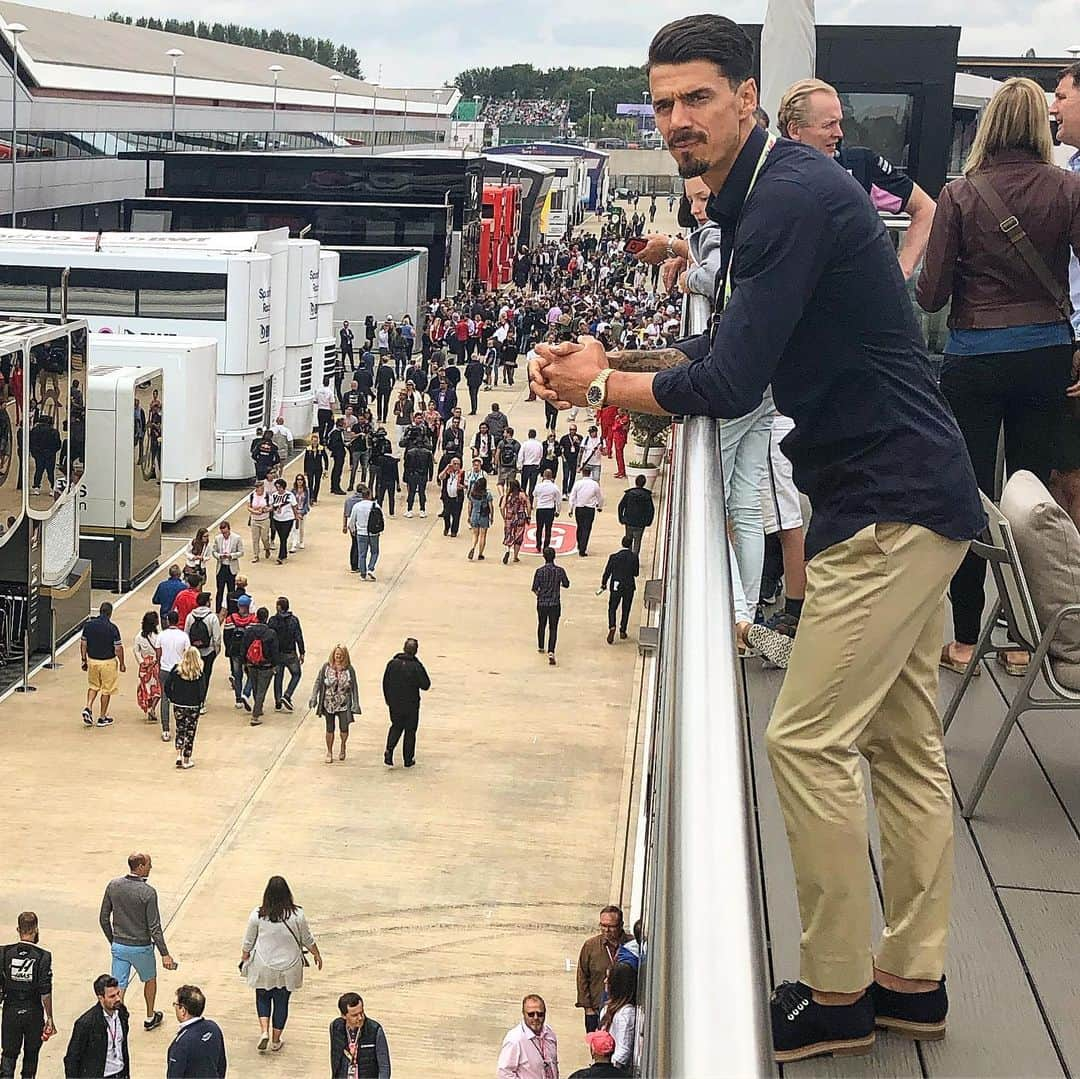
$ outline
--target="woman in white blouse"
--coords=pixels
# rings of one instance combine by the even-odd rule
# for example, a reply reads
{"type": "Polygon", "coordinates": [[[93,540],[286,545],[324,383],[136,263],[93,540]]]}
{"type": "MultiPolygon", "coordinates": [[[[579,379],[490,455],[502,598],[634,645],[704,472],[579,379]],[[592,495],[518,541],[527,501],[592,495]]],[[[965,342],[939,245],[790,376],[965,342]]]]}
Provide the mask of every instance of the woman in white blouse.
{"type": "Polygon", "coordinates": [[[184,553],[185,565],[185,576],[197,575],[201,584],[207,580],[207,566],[212,554],[212,549],[209,539],[209,531],[205,528],[199,528],[194,537],[187,546],[184,553]]]}
{"type": "Polygon", "coordinates": [[[282,1033],[287,1021],[291,993],[302,986],[304,967],[308,965],[305,952],[310,952],[321,971],[323,962],[302,908],[295,904],[290,888],[282,876],[272,876],[266,885],[261,906],[251,912],[242,944],[240,969],[248,984],[256,992],[256,1006],[261,1032],[256,1048],[264,1052],[269,1044],[273,1051],[280,1051],[282,1033]]]}
{"type": "Polygon", "coordinates": [[[637,1010],[635,1006],[637,973],[629,963],[617,962],[609,970],[606,978],[607,1000],[600,1013],[599,1028],[609,1031],[615,1041],[615,1048],[611,1063],[620,1068],[628,1067],[633,1059],[636,1028],[637,1010]]]}

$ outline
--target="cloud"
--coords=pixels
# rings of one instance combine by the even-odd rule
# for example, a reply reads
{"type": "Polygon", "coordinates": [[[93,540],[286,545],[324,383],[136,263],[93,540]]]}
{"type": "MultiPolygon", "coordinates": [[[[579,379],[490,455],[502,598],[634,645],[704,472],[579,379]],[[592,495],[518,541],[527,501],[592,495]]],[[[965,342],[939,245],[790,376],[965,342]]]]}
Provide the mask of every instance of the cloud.
{"type": "MultiPolygon", "coordinates": [[[[469,67],[529,62],[538,67],[642,64],[651,34],[666,21],[688,14],[685,3],[674,0],[622,0],[583,10],[579,0],[549,0],[542,4],[511,4],[494,9],[484,0],[397,0],[391,5],[365,5],[361,11],[347,5],[316,4],[299,8],[279,0],[131,0],[54,0],[54,6],[82,14],[102,16],[113,6],[132,16],[184,17],[252,25],[332,38],[357,48],[367,77],[375,79],[381,66],[384,86],[437,86],[469,67]]],[[[820,23],[962,25],[962,53],[1016,55],[1033,46],[1040,55],[1059,55],[1070,45],[1080,46],[1080,26],[1076,22],[1076,0],[909,0],[900,10],[890,0],[818,0],[817,15],[820,23]],[[1062,34],[1072,28],[1077,40],[1063,41],[1062,34]]],[[[723,13],[740,21],[761,22],[764,17],[767,0],[736,0],[723,6],[723,13]]]]}

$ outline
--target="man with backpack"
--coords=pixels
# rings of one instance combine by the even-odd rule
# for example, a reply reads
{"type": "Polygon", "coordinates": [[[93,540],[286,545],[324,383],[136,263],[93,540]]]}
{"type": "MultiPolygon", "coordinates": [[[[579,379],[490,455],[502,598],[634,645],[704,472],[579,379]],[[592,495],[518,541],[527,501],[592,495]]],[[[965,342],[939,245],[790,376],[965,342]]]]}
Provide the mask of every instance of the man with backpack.
{"type": "Polygon", "coordinates": [[[261,726],[266,694],[270,686],[279,658],[277,633],[268,625],[269,613],[267,607],[260,607],[256,613],[256,621],[247,627],[242,638],[242,650],[244,666],[251,683],[253,702],[253,708],[250,726],[261,726]]]}
{"type": "Polygon", "coordinates": [[[364,484],[359,489],[361,497],[351,512],[348,523],[348,530],[354,538],[357,551],[357,567],[362,580],[374,582],[376,579],[373,571],[379,556],[380,536],[385,527],[385,520],[379,505],[370,498],[370,492],[364,484]]]}
{"type": "Polygon", "coordinates": [[[275,709],[279,711],[284,707],[289,712],[293,711],[293,694],[301,679],[301,671],[305,656],[305,647],[302,629],[299,621],[289,607],[288,597],[280,596],[276,602],[276,612],[267,622],[277,635],[279,654],[275,669],[274,680],[275,709]],[[291,675],[288,687],[283,691],[285,670],[291,675]]]}
{"type": "Polygon", "coordinates": [[[251,610],[251,597],[244,593],[240,593],[235,597],[236,610],[227,615],[223,629],[224,650],[229,662],[236,709],[252,709],[247,697],[244,691],[245,674],[244,635],[247,629],[257,623],[257,617],[251,610]]]}
{"type": "Polygon", "coordinates": [[[214,662],[222,647],[222,628],[217,616],[210,605],[211,597],[210,592],[202,591],[197,598],[197,605],[186,618],[184,628],[191,646],[198,650],[203,662],[203,704],[200,712],[205,714],[205,699],[214,662]]]}
{"type": "Polygon", "coordinates": [[[503,436],[497,447],[495,456],[497,467],[497,482],[500,490],[505,489],[509,482],[517,477],[518,458],[521,451],[521,444],[514,437],[513,428],[507,427],[503,436]]]}

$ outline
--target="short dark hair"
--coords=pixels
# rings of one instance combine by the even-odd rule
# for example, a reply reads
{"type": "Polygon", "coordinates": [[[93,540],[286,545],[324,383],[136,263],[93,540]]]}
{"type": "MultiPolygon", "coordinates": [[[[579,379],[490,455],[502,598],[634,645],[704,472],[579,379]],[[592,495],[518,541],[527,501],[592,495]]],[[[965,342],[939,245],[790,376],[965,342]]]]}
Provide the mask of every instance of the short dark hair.
{"type": "Polygon", "coordinates": [[[185,1009],[191,1017],[201,1017],[205,1009],[206,999],[204,994],[199,987],[192,985],[182,985],[176,991],[177,1003],[185,1009]]]}
{"type": "Polygon", "coordinates": [[[555,559],[556,555],[554,548],[547,546],[543,548],[543,557],[546,563],[553,563],[555,559]]]}
{"type": "Polygon", "coordinates": [[[261,623],[266,623],[269,617],[269,610],[264,606],[257,609],[256,614],[257,621],[261,623]]]}
{"type": "Polygon", "coordinates": [[[339,1013],[344,1016],[349,1009],[358,1005],[363,1005],[363,1000],[361,996],[354,992],[346,992],[339,997],[338,1003],[339,1013]]]}
{"type": "Polygon", "coordinates": [[[104,997],[105,990],[109,988],[118,987],[118,981],[110,974],[101,974],[94,980],[93,985],[95,996],[100,998],[104,997]]]}
{"type": "Polygon", "coordinates": [[[279,596],[276,601],[276,607],[279,612],[285,612],[289,611],[289,601],[287,597],[283,596],[279,596]]]}
{"type": "Polygon", "coordinates": [[[668,23],[657,32],[649,46],[646,73],[656,64],[683,64],[701,60],[713,63],[734,89],[753,75],[754,46],[747,34],[731,19],[717,14],[702,14],[682,18],[668,23]]]}
{"type": "Polygon", "coordinates": [[[197,598],[197,604],[200,606],[209,606],[211,595],[208,591],[200,591],[197,598]]]}
{"type": "Polygon", "coordinates": [[[181,568],[178,564],[174,564],[170,565],[168,572],[170,577],[179,577],[181,573],[181,568]]]}
{"type": "Polygon", "coordinates": [[[27,935],[34,932],[38,929],[38,918],[35,912],[27,911],[19,914],[17,921],[18,931],[20,935],[27,935]]]}
{"type": "Polygon", "coordinates": [[[632,545],[632,540],[630,536],[624,536],[621,541],[621,544],[624,549],[629,549],[632,545]]]}
{"type": "Polygon", "coordinates": [[[110,602],[106,601],[100,604],[99,609],[99,615],[106,617],[110,617],[113,612],[113,606],[110,602]]]}
{"type": "Polygon", "coordinates": [[[643,474],[639,474],[635,479],[635,487],[644,487],[647,482],[647,477],[643,474]]]}
{"type": "Polygon", "coordinates": [[[618,916],[620,927],[623,923],[623,913],[620,907],[613,904],[609,904],[600,909],[600,915],[609,914],[614,914],[618,916]]]}
{"type": "Polygon", "coordinates": [[[527,437],[530,438],[536,438],[536,429],[529,429],[527,437]]]}
{"type": "Polygon", "coordinates": [[[133,872],[150,860],[147,854],[139,852],[135,852],[130,854],[127,861],[130,870],[133,872]]]}
{"type": "Polygon", "coordinates": [[[166,620],[169,626],[173,626],[178,625],[179,619],[179,612],[174,609],[167,611],[166,620]]]}
{"type": "Polygon", "coordinates": [[[1057,78],[1059,82],[1063,79],[1067,78],[1071,78],[1074,87],[1080,87],[1080,60],[1069,65],[1058,72],[1057,78]]]}
{"type": "Polygon", "coordinates": [[[411,656],[415,656],[418,651],[418,640],[410,637],[405,640],[403,647],[404,653],[411,656]]]}

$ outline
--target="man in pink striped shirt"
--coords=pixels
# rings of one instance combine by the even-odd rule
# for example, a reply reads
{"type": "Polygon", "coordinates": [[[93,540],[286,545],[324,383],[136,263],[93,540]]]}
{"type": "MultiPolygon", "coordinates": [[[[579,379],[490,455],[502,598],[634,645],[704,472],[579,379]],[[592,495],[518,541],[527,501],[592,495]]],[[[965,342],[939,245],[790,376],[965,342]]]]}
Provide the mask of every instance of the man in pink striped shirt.
{"type": "Polygon", "coordinates": [[[554,1032],[546,1023],[546,1005],[543,999],[536,995],[527,995],[522,1002],[522,1021],[508,1032],[503,1041],[498,1060],[497,1079],[559,1079],[557,1052],[557,1038],[554,1032]]]}

